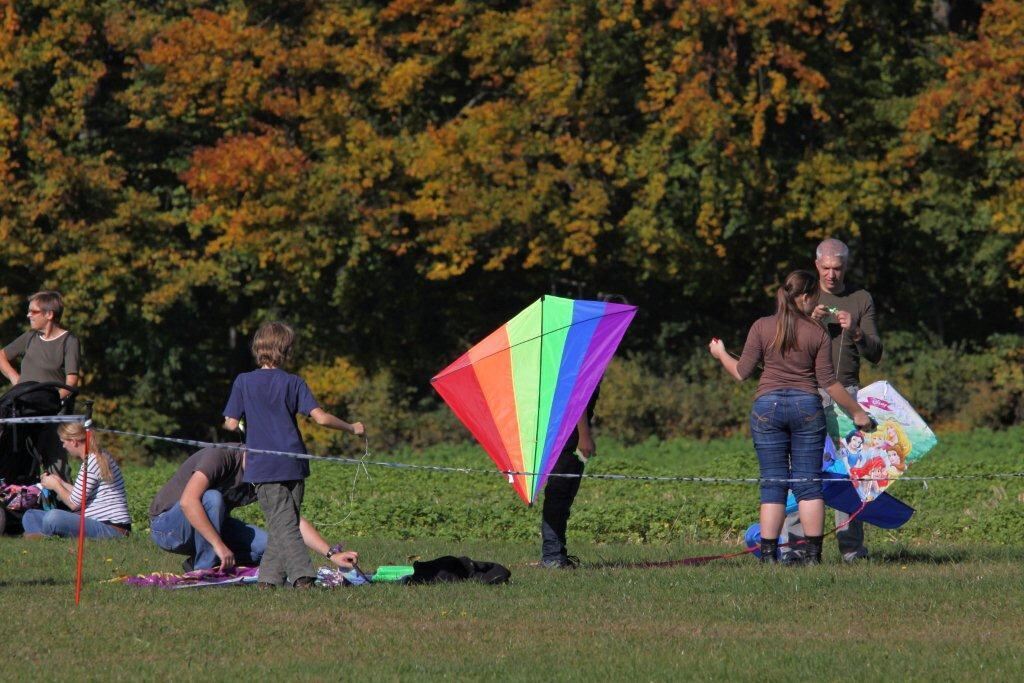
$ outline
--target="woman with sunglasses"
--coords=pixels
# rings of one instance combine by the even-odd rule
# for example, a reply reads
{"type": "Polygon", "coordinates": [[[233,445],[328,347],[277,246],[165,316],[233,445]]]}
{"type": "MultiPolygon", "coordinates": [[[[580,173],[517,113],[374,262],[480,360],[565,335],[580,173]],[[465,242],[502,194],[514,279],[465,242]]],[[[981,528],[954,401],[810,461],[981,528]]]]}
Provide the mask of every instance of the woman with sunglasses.
{"type": "MultiPolygon", "coordinates": [[[[28,318],[31,329],[0,350],[0,372],[13,384],[31,381],[42,382],[59,382],[71,387],[78,386],[80,371],[80,346],[78,338],[60,325],[64,308],[61,293],[54,291],[42,291],[34,294],[28,300],[28,318]],[[20,370],[15,370],[11,362],[20,358],[20,370]]],[[[60,389],[61,400],[67,399],[69,392],[65,389],[60,389]]]]}

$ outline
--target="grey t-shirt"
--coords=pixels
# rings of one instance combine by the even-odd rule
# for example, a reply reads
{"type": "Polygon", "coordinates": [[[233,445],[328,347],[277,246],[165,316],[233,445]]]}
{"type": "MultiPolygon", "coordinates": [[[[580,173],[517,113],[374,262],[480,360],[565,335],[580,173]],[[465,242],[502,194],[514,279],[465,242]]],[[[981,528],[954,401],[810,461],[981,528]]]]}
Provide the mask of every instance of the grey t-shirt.
{"type": "Polygon", "coordinates": [[[20,336],[3,349],[10,361],[22,357],[20,368],[20,382],[36,381],[41,382],[51,381],[65,383],[67,375],[80,375],[80,346],[78,338],[68,330],[54,340],[45,341],[37,331],[29,331],[20,336]]]}
{"type": "Polygon", "coordinates": [[[207,447],[190,456],[156,495],[149,509],[149,517],[153,518],[167,511],[179,502],[188,482],[196,471],[202,472],[209,480],[208,490],[217,490],[222,493],[227,510],[248,505],[256,500],[255,490],[252,485],[243,482],[242,452],[234,449],[207,447]]]}

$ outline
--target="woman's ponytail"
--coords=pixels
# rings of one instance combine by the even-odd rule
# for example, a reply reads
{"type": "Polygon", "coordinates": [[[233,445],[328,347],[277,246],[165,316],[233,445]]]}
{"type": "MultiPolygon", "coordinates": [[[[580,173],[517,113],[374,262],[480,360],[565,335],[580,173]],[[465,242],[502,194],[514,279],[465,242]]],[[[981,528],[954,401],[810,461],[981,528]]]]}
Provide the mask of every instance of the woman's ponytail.
{"type": "Polygon", "coordinates": [[[798,350],[797,333],[797,322],[801,319],[810,319],[796,302],[797,298],[803,295],[817,295],[819,286],[818,279],[813,273],[803,270],[798,270],[790,273],[778,289],[776,295],[777,304],[776,315],[776,334],[769,348],[776,348],[779,353],[783,355],[792,350],[798,350]]]}

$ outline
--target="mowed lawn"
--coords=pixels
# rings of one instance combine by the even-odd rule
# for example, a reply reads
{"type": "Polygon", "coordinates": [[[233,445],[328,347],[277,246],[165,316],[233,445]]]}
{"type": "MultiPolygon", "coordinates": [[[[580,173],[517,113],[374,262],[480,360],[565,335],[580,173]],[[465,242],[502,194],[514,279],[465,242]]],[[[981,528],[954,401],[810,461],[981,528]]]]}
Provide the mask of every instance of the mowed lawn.
{"type": "MultiPolygon", "coordinates": [[[[746,557],[699,566],[649,569],[591,566],[572,571],[552,571],[528,566],[528,549],[510,544],[363,540],[362,550],[390,563],[405,563],[411,553],[434,557],[454,551],[506,563],[514,573],[510,585],[455,584],[422,586],[376,585],[352,588],[264,592],[248,586],[170,591],[103,583],[104,579],[142,567],[174,570],[174,559],[158,554],[142,537],[123,543],[89,543],[82,605],[73,605],[74,558],[70,541],[3,540],[0,587],[8,628],[0,651],[10,665],[57,680],[85,678],[89,680],[180,677],[219,680],[247,676],[357,680],[440,679],[544,680],[643,679],[842,680],[1019,680],[1024,658],[1024,591],[1020,551],[946,547],[921,550],[884,546],[872,562],[852,567],[834,563],[812,568],[763,567],[746,557]]],[[[594,549],[610,562],[707,552],[708,548],[661,547],[654,549],[615,545],[594,549]]]]}
{"type": "MultiPolygon", "coordinates": [[[[180,559],[157,550],[144,534],[144,500],[133,501],[138,533],[128,541],[88,542],[82,605],[73,606],[74,542],[0,538],[0,601],[6,621],[0,652],[10,671],[56,679],[234,679],[247,676],[355,680],[622,680],[732,679],[747,680],[1020,680],[1024,660],[1024,540],[1005,532],[1018,525],[1022,502],[1019,480],[932,483],[927,491],[908,482],[899,490],[919,508],[914,520],[899,532],[868,531],[874,559],[851,567],[837,562],[833,540],[826,540],[828,561],[820,567],[763,567],[747,556],[695,566],[652,568],[621,566],[735,550],[741,526],[757,517],[748,488],[585,481],[570,542],[585,564],[573,572],[535,568],[537,510],[521,507],[501,480],[463,478],[453,485],[447,475],[372,472],[351,491],[353,469],[318,465],[311,480],[310,510],[331,538],[348,537],[364,558],[364,569],[451,554],[501,562],[512,569],[512,583],[494,587],[467,583],[429,586],[374,585],[355,588],[262,592],[248,586],[181,590],[141,589],[104,581],[119,574],[180,570],[180,559]],[[439,532],[408,526],[417,509],[439,532]],[[738,518],[722,526],[702,518],[713,512],[738,518]],[[387,500],[398,510],[389,521],[387,500]],[[603,515],[620,521],[602,527],[603,515]]],[[[742,440],[704,444],[665,444],[609,451],[602,471],[688,471],[712,454],[721,472],[754,468],[742,440]]],[[[933,458],[917,465],[918,473],[969,472],[979,444],[992,449],[985,462],[1003,471],[1018,433],[951,436],[933,458]]],[[[146,498],[174,465],[164,464],[152,470],[126,467],[134,497],[146,498]]],[[[423,462],[488,463],[470,448],[463,455],[420,453],[423,462]]]]}

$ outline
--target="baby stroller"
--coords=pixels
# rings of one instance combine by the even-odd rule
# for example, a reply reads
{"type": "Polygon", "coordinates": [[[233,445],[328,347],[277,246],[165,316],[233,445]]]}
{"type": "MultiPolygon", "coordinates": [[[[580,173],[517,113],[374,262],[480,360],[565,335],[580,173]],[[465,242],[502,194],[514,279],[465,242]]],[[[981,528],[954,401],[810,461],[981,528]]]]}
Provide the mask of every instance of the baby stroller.
{"type": "MultiPolygon", "coordinates": [[[[67,480],[68,476],[67,455],[60,442],[57,432],[57,424],[0,424],[0,482],[7,485],[25,485],[37,483],[43,471],[59,474],[67,480]]],[[[25,382],[15,386],[0,398],[0,418],[51,416],[56,416],[66,407],[71,409],[77,390],[58,382],[25,382]],[[58,390],[64,389],[72,393],[62,403],[58,390]]],[[[0,506],[0,533],[20,531],[20,513],[0,506]]]]}

